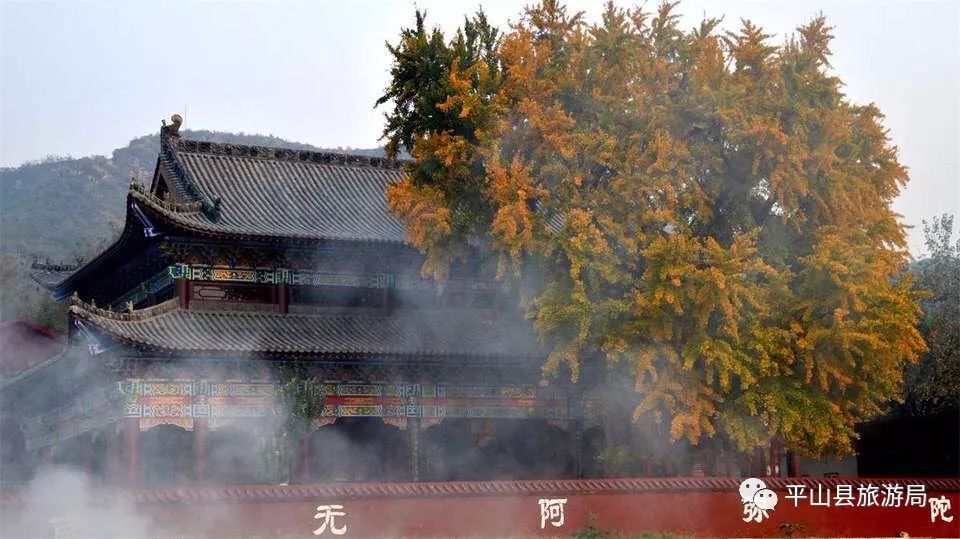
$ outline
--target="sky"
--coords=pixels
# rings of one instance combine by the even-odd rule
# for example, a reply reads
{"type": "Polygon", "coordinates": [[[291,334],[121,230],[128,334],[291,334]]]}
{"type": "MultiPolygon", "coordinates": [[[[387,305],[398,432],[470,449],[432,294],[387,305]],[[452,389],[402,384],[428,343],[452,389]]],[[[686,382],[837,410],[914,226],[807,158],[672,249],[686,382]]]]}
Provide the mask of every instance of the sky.
{"type": "MultiPolygon", "coordinates": [[[[107,155],[133,138],[158,130],[161,120],[176,112],[185,115],[184,128],[267,134],[329,148],[378,146],[385,110],[372,106],[388,83],[390,60],[384,42],[396,42],[400,29],[413,23],[414,5],[428,12],[428,22],[450,32],[481,5],[492,22],[503,27],[518,17],[523,1],[384,0],[203,2],[0,1],[0,166],[12,166],[51,155],[107,155]]],[[[684,0],[679,7],[684,27],[694,27],[704,15],[724,18],[723,28],[735,31],[742,17],[762,26],[778,45],[795,27],[822,12],[834,29],[832,65],[852,103],[875,103],[886,116],[885,125],[913,179],[893,205],[910,226],[910,247],[915,257],[924,254],[920,221],[942,213],[960,214],[960,138],[960,0],[810,0],[802,2],[684,0]]],[[[603,2],[571,1],[566,3],[596,21],[603,2]]]]}

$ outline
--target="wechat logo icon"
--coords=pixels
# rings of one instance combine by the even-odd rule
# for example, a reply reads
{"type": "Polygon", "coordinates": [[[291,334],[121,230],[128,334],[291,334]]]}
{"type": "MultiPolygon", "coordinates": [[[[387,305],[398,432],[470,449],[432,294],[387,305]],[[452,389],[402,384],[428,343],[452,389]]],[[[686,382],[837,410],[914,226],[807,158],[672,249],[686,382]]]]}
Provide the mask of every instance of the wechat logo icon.
{"type": "Polygon", "coordinates": [[[764,482],[755,478],[749,478],[740,483],[739,492],[743,506],[743,522],[749,522],[751,521],[759,523],[769,517],[768,511],[772,511],[775,507],[778,501],[776,493],[766,487],[764,482]]]}

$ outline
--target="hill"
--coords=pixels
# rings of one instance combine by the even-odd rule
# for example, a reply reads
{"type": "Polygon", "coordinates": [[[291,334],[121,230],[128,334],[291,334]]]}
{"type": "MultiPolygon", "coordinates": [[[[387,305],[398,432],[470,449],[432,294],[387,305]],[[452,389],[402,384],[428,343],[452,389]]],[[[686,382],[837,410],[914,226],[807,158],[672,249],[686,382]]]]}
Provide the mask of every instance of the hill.
{"type": "MultiPolygon", "coordinates": [[[[158,134],[137,137],[125,147],[114,150],[110,157],[96,156],[77,158],[52,157],[13,168],[0,169],[0,251],[55,260],[70,260],[103,246],[116,236],[124,218],[124,201],[131,175],[147,182],[153,172],[159,147],[158,134]]],[[[322,150],[311,145],[298,143],[271,136],[226,133],[206,131],[184,131],[184,138],[297,149],[322,150]]],[[[367,155],[382,155],[382,149],[354,150],[328,150],[367,155]]]]}

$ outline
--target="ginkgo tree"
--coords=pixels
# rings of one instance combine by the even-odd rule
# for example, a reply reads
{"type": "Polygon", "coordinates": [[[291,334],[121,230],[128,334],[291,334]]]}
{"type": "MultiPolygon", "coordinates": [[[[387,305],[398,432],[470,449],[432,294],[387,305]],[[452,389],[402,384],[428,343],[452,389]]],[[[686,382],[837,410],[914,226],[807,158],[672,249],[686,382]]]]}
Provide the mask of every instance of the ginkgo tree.
{"type": "Polygon", "coordinates": [[[855,424],[875,416],[900,395],[904,363],[915,361],[924,344],[916,328],[919,306],[909,278],[901,273],[907,256],[904,231],[889,205],[909,178],[883,128],[878,108],[849,103],[829,65],[831,30],[821,16],[802,26],[780,46],[749,20],[736,32],[721,32],[718,19],[707,19],[690,31],[681,30],[673,3],[650,12],[607,5],[596,25],[554,0],[525,8],[518,21],[501,35],[479,12],[449,41],[439,30],[427,30],[422,13],[394,47],[391,84],[379,102],[393,104],[384,134],[390,153],[406,147],[412,156],[406,179],[388,188],[390,209],[404,222],[410,241],[428,255],[422,272],[443,281],[454,262],[474,249],[496,258],[499,278],[520,284],[522,304],[550,352],[543,367],[546,375],[565,373],[577,380],[583,359],[602,356],[610,365],[629,366],[638,399],[633,418],[649,417],[669,425],[670,437],[694,443],[716,435],[747,451],[775,440],[807,456],[851,452],[855,424]]]}

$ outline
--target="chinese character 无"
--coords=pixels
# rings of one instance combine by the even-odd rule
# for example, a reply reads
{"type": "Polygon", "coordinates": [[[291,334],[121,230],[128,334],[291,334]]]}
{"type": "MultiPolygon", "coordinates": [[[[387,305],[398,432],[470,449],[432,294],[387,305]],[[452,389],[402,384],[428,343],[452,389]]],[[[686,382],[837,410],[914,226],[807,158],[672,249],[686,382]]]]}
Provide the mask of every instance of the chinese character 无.
{"type": "Polygon", "coordinates": [[[938,498],[929,498],[928,501],[930,508],[931,518],[931,522],[936,522],[938,517],[945,522],[952,522],[954,518],[953,516],[948,514],[951,508],[951,501],[945,495],[938,498]]]}
{"type": "Polygon", "coordinates": [[[328,527],[333,535],[342,535],[346,533],[346,524],[338,528],[335,521],[336,517],[343,517],[347,514],[342,511],[343,505],[320,505],[316,508],[317,512],[314,518],[322,521],[320,527],[314,530],[313,534],[317,536],[324,534],[328,527]]]}
{"type": "Polygon", "coordinates": [[[538,502],[540,507],[541,529],[545,528],[547,521],[554,527],[561,527],[564,523],[564,506],[567,502],[566,498],[561,499],[540,499],[538,502]]]}

